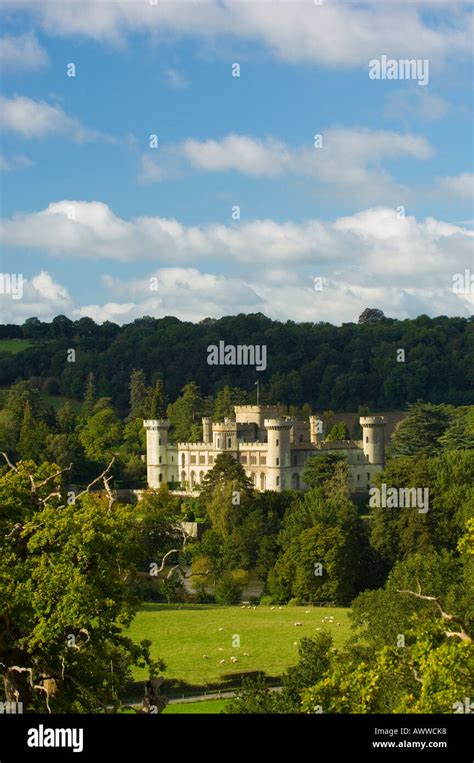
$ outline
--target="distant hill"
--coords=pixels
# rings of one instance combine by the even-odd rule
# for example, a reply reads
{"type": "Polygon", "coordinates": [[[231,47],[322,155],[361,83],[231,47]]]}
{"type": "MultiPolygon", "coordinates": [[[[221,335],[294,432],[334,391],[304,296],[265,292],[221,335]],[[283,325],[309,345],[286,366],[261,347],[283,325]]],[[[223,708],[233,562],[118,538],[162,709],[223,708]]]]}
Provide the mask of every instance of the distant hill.
{"type": "Polygon", "coordinates": [[[384,317],[369,323],[334,326],[328,323],[302,323],[274,321],[259,313],[204,320],[196,324],[169,317],[157,319],[146,317],[122,326],[107,322],[99,325],[89,318],[72,321],[60,315],[49,323],[30,318],[22,325],[0,325],[0,386],[7,386],[20,379],[30,379],[46,393],[81,399],[88,373],[94,373],[98,395],[111,397],[118,411],[127,412],[131,369],[143,369],[148,385],[163,377],[169,400],[175,400],[184,384],[195,380],[203,395],[213,395],[227,385],[245,390],[248,402],[255,401],[255,381],[260,380],[260,401],[300,406],[307,402],[314,411],[357,411],[359,406],[366,406],[372,411],[396,411],[419,399],[435,403],[444,402],[456,405],[474,404],[474,324],[473,319],[420,316],[416,319],[400,321],[384,317]],[[235,345],[265,345],[267,350],[266,370],[259,371],[251,365],[209,365],[207,348],[222,341],[235,345]],[[405,353],[405,362],[396,362],[401,348],[405,353]],[[68,362],[68,352],[75,349],[75,362],[68,362]]]}

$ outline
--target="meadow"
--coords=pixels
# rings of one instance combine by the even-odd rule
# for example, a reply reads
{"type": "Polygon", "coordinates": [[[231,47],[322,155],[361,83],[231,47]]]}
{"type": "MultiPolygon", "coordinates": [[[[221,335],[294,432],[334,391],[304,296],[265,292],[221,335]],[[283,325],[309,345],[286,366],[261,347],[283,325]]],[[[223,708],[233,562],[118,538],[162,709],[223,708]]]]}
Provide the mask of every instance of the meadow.
{"type": "Polygon", "coordinates": [[[170,704],[164,709],[163,714],[218,714],[222,712],[229,703],[229,700],[224,700],[208,700],[186,703],[176,703],[170,704]]]}
{"type": "MultiPolygon", "coordinates": [[[[162,658],[166,662],[165,678],[181,680],[194,687],[239,685],[242,674],[263,671],[268,678],[278,679],[288,667],[298,661],[298,643],[302,636],[313,636],[321,629],[327,629],[334,635],[335,646],[341,646],[349,635],[348,609],[324,607],[281,607],[259,606],[249,609],[238,606],[143,604],[127,632],[137,642],[145,638],[152,642],[151,653],[154,658],[162,658]],[[334,623],[322,623],[323,617],[334,616],[334,623]]],[[[146,679],[146,670],[138,668],[134,672],[134,680],[139,681],[146,679]]]]}
{"type": "Polygon", "coordinates": [[[23,339],[17,338],[19,339],[0,339],[0,352],[7,352],[13,354],[17,354],[28,348],[34,344],[31,341],[23,339]]]}

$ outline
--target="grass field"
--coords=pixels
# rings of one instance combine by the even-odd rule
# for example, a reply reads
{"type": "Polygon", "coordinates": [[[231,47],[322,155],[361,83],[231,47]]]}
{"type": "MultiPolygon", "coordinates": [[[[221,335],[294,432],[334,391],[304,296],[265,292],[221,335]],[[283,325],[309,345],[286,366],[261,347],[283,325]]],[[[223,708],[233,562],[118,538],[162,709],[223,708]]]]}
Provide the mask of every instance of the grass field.
{"type": "MultiPolygon", "coordinates": [[[[148,638],[152,642],[151,653],[154,658],[161,657],[166,663],[165,678],[181,679],[194,686],[204,686],[218,683],[231,684],[233,675],[239,685],[241,672],[262,671],[268,676],[278,678],[288,666],[295,664],[298,658],[298,643],[302,636],[315,635],[318,628],[325,628],[333,633],[336,646],[341,646],[349,634],[348,610],[341,608],[285,607],[272,609],[268,606],[259,606],[255,609],[242,609],[238,606],[221,607],[213,605],[182,605],[146,604],[139,611],[128,632],[135,642],[148,638]],[[334,624],[324,624],[320,621],[328,615],[334,615],[334,624]],[[240,637],[240,648],[232,647],[237,641],[236,636],[240,637]],[[231,656],[238,658],[236,664],[230,661],[231,656]],[[301,622],[302,626],[295,626],[295,622],[301,622]]],[[[137,668],[134,673],[135,680],[140,681],[146,678],[146,670],[137,668]]]]}
{"type": "Polygon", "coordinates": [[[22,351],[33,345],[31,341],[23,339],[0,339],[0,352],[8,352],[12,354],[17,354],[22,351]]]}
{"type": "Polygon", "coordinates": [[[164,710],[162,714],[219,714],[229,704],[229,700],[204,700],[202,701],[187,703],[176,703],[168,705],[164,710]]]}

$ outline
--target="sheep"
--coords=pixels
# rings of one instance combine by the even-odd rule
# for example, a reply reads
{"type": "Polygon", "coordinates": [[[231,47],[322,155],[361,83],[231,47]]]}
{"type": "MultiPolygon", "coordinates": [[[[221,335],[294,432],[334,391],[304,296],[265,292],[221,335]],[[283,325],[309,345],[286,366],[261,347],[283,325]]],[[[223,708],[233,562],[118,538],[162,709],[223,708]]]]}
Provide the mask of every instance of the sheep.
{"type": "Polygon", "coordinates": [[[230,660],[232,663],[236,663],[238,661],[236,657],[232,656],[230,659],[230,660]]]}
{"type": "Polygon", "coordinates": [[[271,608],[271,611],[274,611],[275,609],[275,608],[273,605],[271,608]]]}
{"type": "Polygon", "coordinates": [[[293,645],[296,646],[298,645],[298,643],[296,640],[293,645]]]}
{"type": "Polygon", "coordinates": [[[219,661],[219,664],[223,664],[225,663],[225,659],[223,659],[219,661]]]}
{"type": "Polygon", "coordinates": [[[302,623],[300,622],[295,622],[294,625],[297,626],[302,626],[302,623]]]}
{"type": "Polygon", "coordinates": [[[305,610],[305,613],[308,614],[310,613],[310,610],[305,610]]]}
{"type": "Polygon", "coordinates": [[[204,654],[203,657],[203,659],[209,659],[208,655],[204,654]]]}
{"type": "Polygon", "coordinates": [[[223,648],[221,647],[218,648],[219,651],[223,651],[223,648]]]}
{"type": "Polygon", "coordinates": [[[282,610],[282,607],[280,606],[277,608],[280,610],[282,610]]]}
{"type": "Polygon", "coordinates": [[[244,652],[243,655],[244,656],[248,657],[249,655],[250,657],[249,653],[244,652]]]}

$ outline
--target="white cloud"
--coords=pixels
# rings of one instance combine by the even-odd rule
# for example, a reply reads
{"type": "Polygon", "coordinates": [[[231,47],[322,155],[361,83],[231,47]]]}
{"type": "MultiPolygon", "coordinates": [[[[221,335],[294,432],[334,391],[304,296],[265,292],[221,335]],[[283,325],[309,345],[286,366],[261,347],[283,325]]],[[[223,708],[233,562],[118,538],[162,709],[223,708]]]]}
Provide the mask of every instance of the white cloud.
{"type": "Polygon", "coordinates": [[[180,144],[164,147],[158,160],[148,154],[142,154],[139,179],[149,182],[160,181],[176,173],[180,173],[187,164],[200,171],[213,172],[235,171],[255,177],[276,177],[286,175],[305,177],[328,186],[339,196],[346,196],[364,205],[382,200],[395,203],[402,197],[406,198],[407,191],[393,181],[383,165],[385,160],[407,157],[423,161],[432,155],[432,148],[423,136],[362,128],[329,128],[321,133],[323,147],[315,148],[313,144],[313,135],[308,136],[308,145],[293,147],[271,136],[262,140],[239,134],[230,134],[219,140],[200,141],[189,139],[180,144]]]}
{"type": "Polygon", "coordinates": [[[398,122],[403,121],[413,116],[420,118],[427,121],[434,121],[442,118],[448,113],[449,105],[447,101],[441,97],[428,92],[425,88],[421,88],[415,85],[414,87],[397,91],[387,96],[384,113],[385,117],[398,122]]]}
{"type": "Polygon", "coordinates": [[[5,36],[0,39],[0,64],[5,71],[13,71],[34,70],[42,68],[48,64],[49,60],[46,52],[39,43],[34,33],[30,32],[16,36],[5,36]]]}
{"type": "Polygon", "coordinates": [[[448,176],[435,178],[435,191],[445,196],[468,200],[472,202],[474,199],[474,173],[463,173],[456,176],[448,176]]]}
{"type": "Polygon", "coordinates": [[[380,287],[396,286],[407,290],[429,282],[444,290],[453,273],[471,266],[474,233],[458,225],[430,218],[419,220],[412,216],[400,217],[394,209],[377,207],[331,221],[311,220],[300,223],[259,220],[224,225],[186,226],[174,219],[155,217],[138,217],[127,221],[117,217],[107,205],[99,202],[60,201],[40,212],[18,215],[2,221],[0,232],[4,247],[46,251],[50,256],[66,258],[117,260],[132,263],[140,259],[153,261],[161,266],[188,267],[203,261],[216,263],[216,267],[225,262],[247,283],[250,272],[257,281],[262,272],[279,268],[285,271],[299,270],[299,274],[311,267],[319,269],[316,275],[341,278],[363,287],[376,282],[380,287]]]}
{"type": "Polygon", "coordinates": [[[23,293],[21,299],[12,299],[12,295],[0,293],[0,312],[3,322],[21,323],[28,317],[36,316],[43,320],[50,320],[58,314],[71,314],[73,309],[73,303],[67,289],[55,281],[47,271],[42,271],[30,279],[23,278],[23,293]]]}
{"type": "Polygon", "coordinates": [[[292,62],[307,61],[336,66],[366,66],[370,59],[383,53],[390,57],[422,57],[443,62],[446,57],[458,54],[471,55],[471,20],[469,9],[459,5],[446,23],[443,3],[403,2],[396,3],[368,2],[363,4],[335,2],[327,2],[317,5],[309,0],[299,2],[223,0],[209,0],[205,3],[184,2],[180,0],[152,3],[133,0],[84,0],[80,3],[51,2],[39,3],[35,0],[2,0],[1,6],[10,10],[28,10],[49,35],[82,36],[122,44],[130,33],[149,31],[155,37],[166,39],[171,35],[197,37],[205,40],[225,35],[246,41],[259,41],[281,59],[292,62]],[[423,14],[423,4],[431,8],[431,16],[439,11],[440,17],[434,21],[423,14]]]}
{"type": "Polygon", "coordinates": [[[2,97],[0,99],[0,124],[3,128],[17,133],[28,139],[35,138],[43,138],[49,135],[59,134],[67,136],[78,143],[99,138],[99,133],[90,131],[83,127],[77,118],[68,116],[63,110],[44,101],[38,101],[22,96],[17,96],[10,99],[2,97]]]}
{"type": "Polygon", "coordinates": [[[188,82],[183,74],[177,70],[173,68],[168,68],[165,72],[165,79],[169,87],[173,89],[180,90],[185,89],[189,86],[189,82],[188,82]]]}

